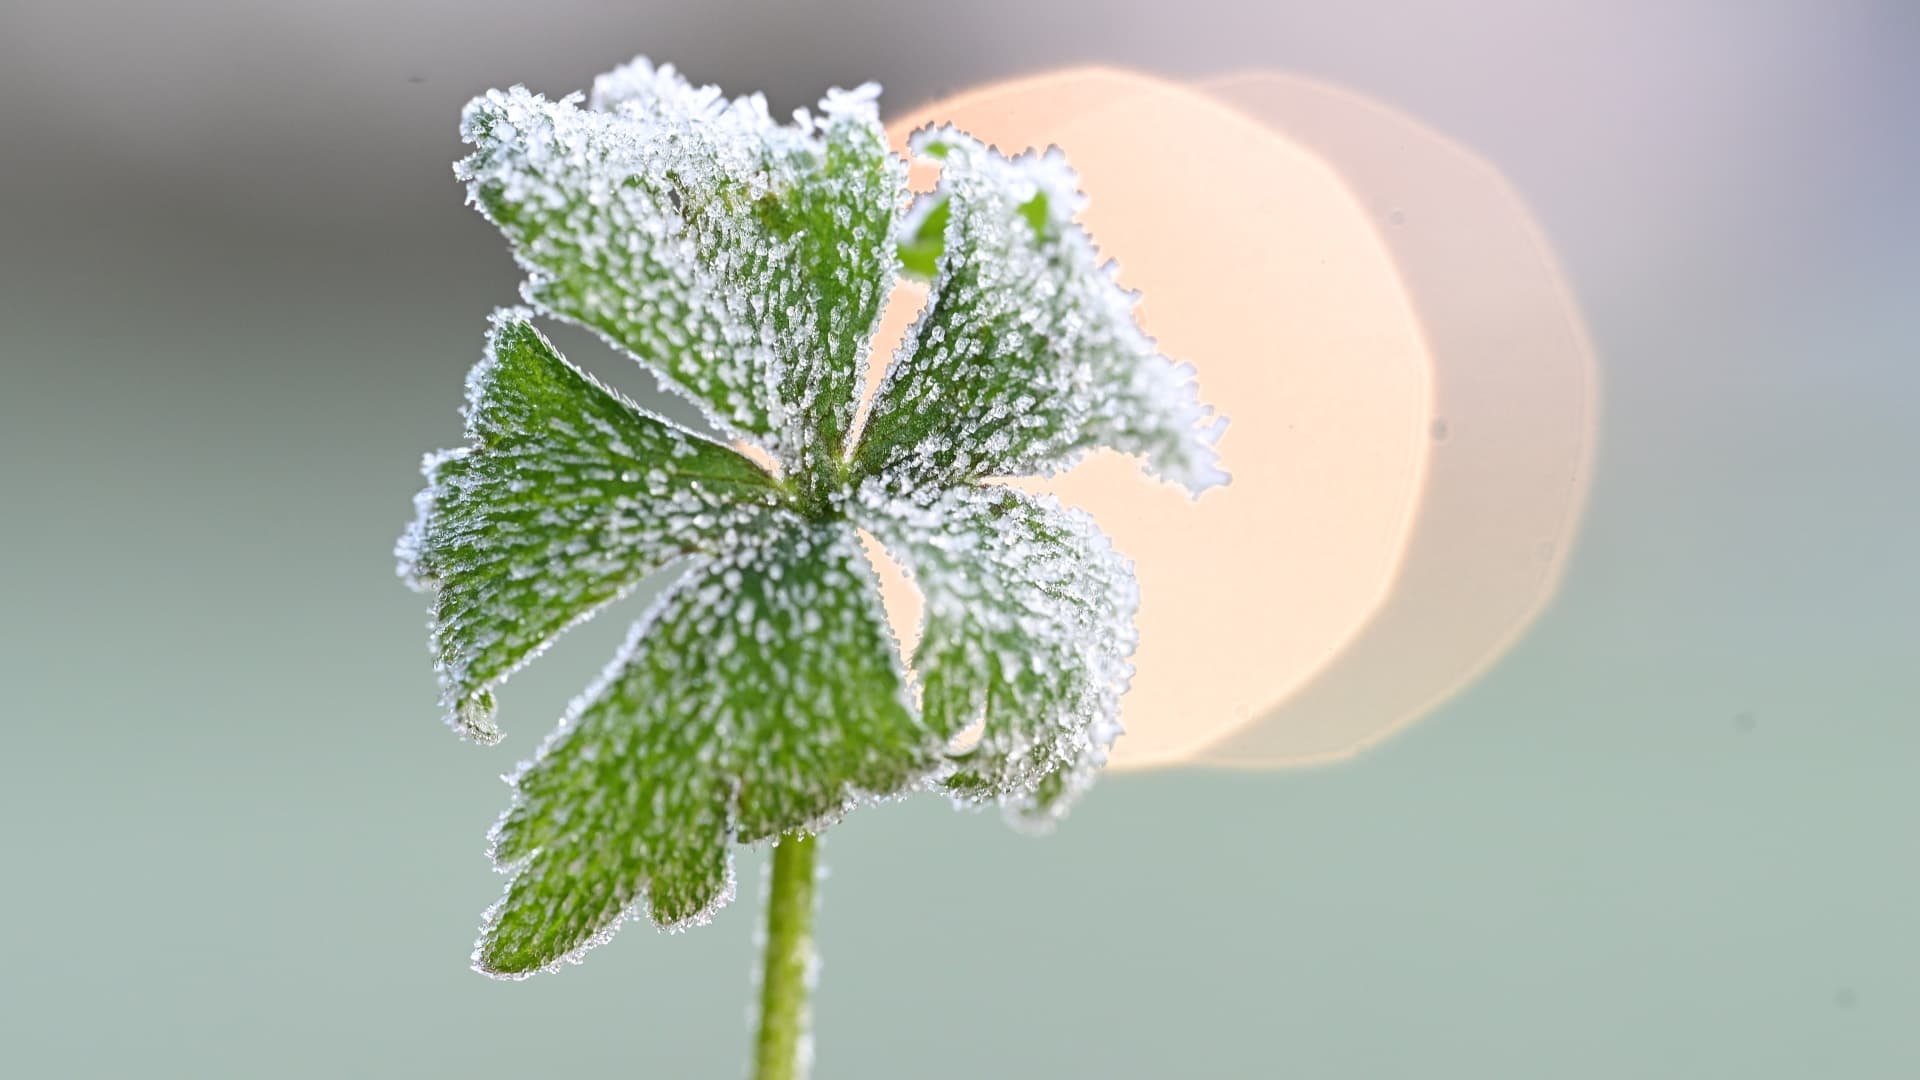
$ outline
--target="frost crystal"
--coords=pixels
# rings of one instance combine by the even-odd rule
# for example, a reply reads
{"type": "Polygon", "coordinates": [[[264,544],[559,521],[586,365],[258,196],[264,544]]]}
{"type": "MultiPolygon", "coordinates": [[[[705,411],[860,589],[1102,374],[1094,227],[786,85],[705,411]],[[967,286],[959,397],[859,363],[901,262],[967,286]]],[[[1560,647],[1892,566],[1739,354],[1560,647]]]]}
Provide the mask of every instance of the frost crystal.
{"type": "Polygon", "coordinates": [[[597,931],[643,897],[655,922],[672,926],[701,918],[727,890],[729,842],[765,840],[796,828],[817,831],[846,811],[857,795],[897,793],[935,766],[935,744],[907,705],[897,651],[891,647],[874,580],[851,525],[813,522],[746,542],[738,549],[696,564],[633,633],[596,686],[573,704],[558,730],[515,780],[519,799],[495,830],[494,858],[516,874],[477,958],[485,971],[516,972],[544,966],[590,942],[597,931]]]}
{"type": "Polygon", "coordinates": [[[715,87],[691,88],[669,67],[654,68],[643,59],[596,80],[591,109],[579,109],[577,94],[552,103],[520,86],[478,97],[465,111],[461,133],[476,149],[456,167],[474,203],[507,234],[527,271],[526,300],[552,315],[588,326],[648,364],[707,409],[725,430],[761,445],[813,491],[836,472],[864,370],[866,345],[894,271],[893,228],[904,198],[904,164],[889,153],[871,94],[837,93],[824,104],[824,120],[775,125],[759,95],[726,102],[715,87]]]}
{"type": "Polygon", "coordinates": [[[891,472],[924,483],[952,483],[987,476],[1049,474],[1099,446],[1139,455],[1150,470],[1197,493],[1226,481],[1213,447],[1226,423],[1198,400],[1193,368],[1167,361],[1133,318],[1137,296],[1118,287],[1116,264],[1102,264],[1090,237],[1072,220],[1084,201],[1059,149],[1009,159],[950,127],[917,132],[914,149],[944,161],[939,186],[910,216],[905,253],[910,265],[934,261],[931,295],[878,392],[857,458],[871,472],[891,472]]]}
{"type": "Polygon", "coordinates": [[[467,447],[429,457],[416,520],[397,546],[402,575],[433,597],[432,638],[449,723],[482,742],[497,739],[493,689],[565,630],[657,573],[679,575],[514,781],[515,802],[494,830],[494,860],[512,880],[488,915],[474,961],[485,972],[515,977],[573,960],[637,911],[668,927],[699,921],[732,896],[731,845],[824,828],[860,801],[935,785],[960,799],[1001,803],[1019,820],[1049,822],[1091,778],[1118,732],[1137,602],[1131,568],[1082,512],[979,480],[1062,468],[1093,447],[1116,447],[1193,491],[1224,481],[1211,446],[1223,423],[1196,398],[1191,371],[1160,356],[1074,216],[1082,200],[1058,151],[1007,159],[950,128],[920,133],[916,149],[945,161],[940,189],[909,209],[903,162],[888,151],[872,85],[830,93],[817,111],[777,124],[758,95],[731,100],[641,59],[596,80],[592,94],[551,101],[518,87],[476,98],[461,125],[473,152],[456,166],[474,204],[506,234],[528,275],[523,295],[538,312],[592,328],[703,408],[717,428],[766,452],[774,468],[643,411],[563,360],[520,308],[496,313],[484,357],[468,379],[467,447]],[[932,277],[931,300],[891,365],[861,433],[852,431],[868,344],[896,271],[932,277]],[[927,600],[911,693],[857,534],[874,535],[914,576],[927,600]],[[978,743],[950,751],[954,735],[978,725],[978,743]]]}
{"type": "Polygon", "coordinates": [[[923,631],[913,659],[925,721],[947,740],[982,721],[979,742],[954,757],[955,770],[945,784],[963,798],[1003,798],[1024,816],[1043,822],[1063,810],[1066,798],[1086,785],[1119,731],[1118,701],[1130,677],[1137,592],[1130,564],[1084,514],[1006,487],[964,487],[897,494],[871,480],[860,489],[851,516],[895,553],[924,596],[923,631]]]}
{"type": "Polygon", "coordinates": [[[573,623],[583,619],[680,555],[731,548],[747,537],[792,527],[799,520],[784,506],[774,479],[741,455],[640,410],[567,363],[519,312],[497,312],[485,356],[468,377],[467,433],[473,445],[426,459],[427,488],[416,499],[420,515],[398,546],[403,576],[436,596],[431,627],[450,725],[486,743],[496,740],[491,689],[573,623]]]}

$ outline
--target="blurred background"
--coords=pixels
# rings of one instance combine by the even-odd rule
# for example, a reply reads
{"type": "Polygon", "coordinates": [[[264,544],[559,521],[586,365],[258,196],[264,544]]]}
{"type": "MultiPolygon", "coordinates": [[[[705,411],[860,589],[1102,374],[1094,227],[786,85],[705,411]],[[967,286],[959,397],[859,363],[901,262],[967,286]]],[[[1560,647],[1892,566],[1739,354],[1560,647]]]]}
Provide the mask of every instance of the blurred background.
{"type": "MultiPolygon", "coordinates": [[[[633,927],[580,968],[508,986],[466,970],[477,914],[498,892],[482,837],[508,795],[497,779],[617,644],[626,620],[608,617],[569,637],[504,695],[513,743],[492,753],[459,744],[438,724],[420,600],[392,578],[391,542],[408,517],[421,452],[458,441],[460,389],[490,307],[513,297],[516,269],[450,177],[459,106],[483,88],[520,81],[557,95],[641,51],[786,111],[836,85],[881,80],[892,111],[1005,77],[1095,62],[1186,80],[1257,67],[1309,76],[1400,110],[1497,166],[1550,238],[1598,353],[1602,408],[1591,496],[1554,601],[1496,666],[1413,728],[1343,764],[1291,770],[1166,769],[1107,777],[1054,836],[1037,841],[925,798],[857,814],[827,838],[816,1072],[820,1077],[1908,1077],[1920,1074],[1920,715],[1919,483],[1920,9],[1909,3],[1252,3],[709,3],[8,3],[0,6],[0,789],[0,1054],[10,1077],[734,1076],[744,1061],[760,857],[741,859],[742,898],[709,928],[671,938],[633,927]]],[[[638,395],[648,386],[580,335],[555,334],[573,356],[638,395]]]]}

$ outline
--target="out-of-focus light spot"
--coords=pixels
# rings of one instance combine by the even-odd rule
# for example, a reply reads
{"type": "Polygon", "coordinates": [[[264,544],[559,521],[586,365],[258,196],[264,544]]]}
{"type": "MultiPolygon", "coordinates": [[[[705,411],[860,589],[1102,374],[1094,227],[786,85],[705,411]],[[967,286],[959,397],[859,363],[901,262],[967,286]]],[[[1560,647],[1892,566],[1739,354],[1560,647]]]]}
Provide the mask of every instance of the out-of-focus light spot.
{"type": "MultiPolygon", "coordinates": [[[[1233,420],[1220,448],[1234,482],[1195,501],[1143,478],[1133,462],[1104,454],[1035,487],[1090,510],[1139,568],[1141,641],[1115,768],[1194,762],[1279,766],[1341,757],[1379,740],[1464,684],[1514,638],[1551,592],[1562,554],[1584,492],[1592,437],[1592,365],[1577,318],[1525,212],[1492,170],[1400,115],[1299,78],[1254,74],[1195,89],[1121,72],[1090,68],[1004,83],[921,108],[889,125],[898,146],[924,122],[951,122],[1010,153],[1051,143],[1065,148],[1090,199],[1083,220],[1105,252],[1121,261],[1123,284],[1143,292],[1142,321],[1168,355],[1197,365],[1204,396],[1233,420]]],[[[907,284],[891,305],[875,357],[886,356],[924,300],[924,288],[907,284]]],[[[897,631],[909,638],[918,599],[897,575],[885,583],[897,631]]],[[[915,186],[930,187],[936,167],[916,164],[915,186]]]]}
{"type": "Polygon", "coordinates": [[[1370,212],[1389,226],[1379,232],[1413,301],[1433,366],[1434,445],[1406,552],[1385,601],[1340,656],[1255,721],[1206,749],[1196,760],[1235,766],[1281,766],[1339,759],[1361,751],[1422,716],[1480,676],[1519,639],[1558,589],[1590,486],[1597,426],[1598,366],[1579,311],[1544,236],[1517,193],[1491,164],[1404,115],[1360,96],[1295,76],[1258,72],[1208,82],[1204,89],[1332,163],[1370,212]]]}

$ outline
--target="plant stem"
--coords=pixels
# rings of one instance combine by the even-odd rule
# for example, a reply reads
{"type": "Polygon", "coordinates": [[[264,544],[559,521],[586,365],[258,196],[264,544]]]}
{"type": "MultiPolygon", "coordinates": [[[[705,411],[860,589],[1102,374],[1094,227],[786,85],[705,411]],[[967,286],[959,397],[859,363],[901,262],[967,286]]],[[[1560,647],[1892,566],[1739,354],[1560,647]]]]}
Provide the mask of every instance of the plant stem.
{"type": "Polygon", "coordinates": [[[811,927],[815,904],[816,838],[798,834],[785,836],[773,848],[758,1032],[754,1074],[755,1080],[800,1080],[806,1075],[810,1050],[809,984],[815,955],[811,927]]]}

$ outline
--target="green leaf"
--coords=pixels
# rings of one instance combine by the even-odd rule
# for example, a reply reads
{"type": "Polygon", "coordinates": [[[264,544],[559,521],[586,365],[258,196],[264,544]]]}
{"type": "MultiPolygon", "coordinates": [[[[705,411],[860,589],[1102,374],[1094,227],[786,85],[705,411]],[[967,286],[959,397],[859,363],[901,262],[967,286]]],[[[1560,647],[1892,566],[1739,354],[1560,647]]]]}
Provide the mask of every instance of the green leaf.
{"type": "Polygon", "coordinates": [[[977,744],[957,756],[948,789],[968,798],[1001,801],[1023,817],[1049,821],[1088,782],[1120,730],[1117,708],[1130,676],[1137,594],[1130,563],[1115,551],[1087,514],[1062,508],[1055,500],[1000,487],[961,487],[941,493],[893,491],[869,481],[852,505],[854,518],[897,558],[919,587],[924,599],[922,637],[912,659],[926,724],[949,739],[975,723],[984,724],[977,744]]]}
{"type": "Polygon", "coordinates": [[[663,926],[699,921],[730,895],[729,843],[761,840],[792,830],[818,831],[865,795],[889,795],[915,784],[937,764],[939,740],[915,718],[906,700],[899,660],[879,607],[876,582],[849,524],[829,521],[783,531],[719,556],[702,557],[640,625],[600,682],[571,708],[560,729],[515,779],[517,801],[495,830],[494,859],[515,875],[504,899],[490,914],[475,956],[482,971],[512,975],[550,968],[604,939],[630,910],[644,910],[663,926]]]}
{"type": "Polygon", "coordinates": [[[944,236],[951,214],[950,202],[944,197],[929,197],[918,201],[901,230],[902,240],[899,246],[899,258],[903,271],[923,279],[932,279],[937,272],[939,258],[944,249],[944,236]]]}
{"type": "Polygon", "coordinates": [[[783,305],[777,293],[771,305],[778,348],[787,350],[788,379],[781,389],[781,400],[805,412],[811,426],[804,433],[793,470],[813,482],[809,492],[822,494],[840,481],[847,433],[852,423],[874,333],[897,266],[894,228],[902,198],[906,163],[892,155],[870,97],[828,97],[823,130],[824,148],[802,167],[787,199],[762,203],[763,228],[792,243],[794,267],[801,274],[795,305],[783,305]]]}
{"type": "Polygon", "coordinates": [[[632,588],[645,576],[687,552],[721,550],[792,516],[774,479],[741,454],[647,414],[566,362],[520,312],[498,312],[482,360],[468,377],[467,448],[429,457],[416,520],[398,548],[402,573],[433,595],[433,642],[450,724],[485,743],[497,740],[491,688],[566,629],[632,588]]]}
{"type": "Polygon", "coordinates": [[[597,80],[591,110],[569,97],[553,103],[518,87],[480,97],[467,107],[462,133],[476,150],[457,167],[474,201],[508,236],[529,273],[527,299],[551,314],[586,325],[657,369],[668,382],[706,407],[724,430],[757,442],[777,458],[808,500],[822,499],[837,477],[870,339],[896,264],[894,226],[903,195],[904,163],[890,153],[872,99],[877,87],[829,94],[819,120],[784,126],[772,122],[758,96],[724,103],[715,88],[693,88],[670,69],[638,61],[597,80]]]}
{"type": "Polygon", "coordinates": [[[474,203],[505,232],[527,272],[525,297],[547,313],[595,329],[705,408],[720,430],[772,453],[773,472],[734,449],[647,414],[565,362],[520,312],[502,312],[469,382],[468,447],[429,458],[417,519],[398,547],[403,572],[434,596],[432,639],[451,722],[477,739],[495,739],[493,688],[565,630],[655,574],[678,574],[603,674],[514,778],[515,801],[492,834],[495,864],[512,875],[505,897],[488,913],[474,963],[485,972],[516,977],[575,959],[636,912],[671,927],[702,919],[732,894],[731,845],[822,829],[859,801],[936,783],[961,800],[998,801],[1023,820],[1050,821],[1093,776],[1115,735],[1134,637],[1132,569],[1082,513],[978,481],[991,475],[1059,469],[1096,445],[1120,448],[1194,490],[1222,480],[1211,449],[1220,424],[1132,320],[1132,304],[1076,224],[1075,180],[1055,155],[1008,160],[950,129],[921,135],[916,147],[945,163],[940,189],[904,216],[905,164],[888,152],[870,87],[829,94],[819,115],[775,125],[758,96],[728,101],[642,59],[598,80],[588,108],[575,95],[552,102],[517,87],[472,101],[462,127],[473,152],[456,166],[474,203]],[[885,378],[860,443],[847,447],[867,346],[899,266],[932,278],[931,300],[885,378]],[[927,599],[913,701],[857,534],[865,527],[909,567],[927,599]],[[978,744],[954,751],[952,739],[978,721],[978,744]]]}
{"type": "MultiPolygon", "coordinates": [[[[922,279],[931,279],[937,274],[939,257],[945,250],[945,233],[951,218],[951,200],[943,193],[936,192],[917,201],[901,230],[902,239],[899,245],[899,258],[903,270],[922,279]]],[[[1049,198],[1043,190],[1018,207],[1018,213],[1037,234],[1044,234],[1049,216],[1049,198]]],[[[941,153],[929,155],[945,158],[945,147],[935,144],[941,153]]]]}
{"type": "Polygon", "coordinates": [[[1168,361],[1134,321],[1134,296],[1121,289],[1074,216],[1082,205],[1076,178],[1057,151],[1009,159],[951,128],[919,132],[915,150],[945,159],[939,188],[920,208],[915,235],[902,253],[916,269],[936,258],[930,299],[882,382],[855,456],[856,475],[884,475],[915,484],[948,485],[990,476],[1051,473],[1099,446],[1141,456],[1152,471],[1195,492],[1225,481],[1213,445],[1225,423],[1197,399],[1191,368],[1168,361]],[[925,233],[944,207],[946,218],[938,247],[925,233]]]}

